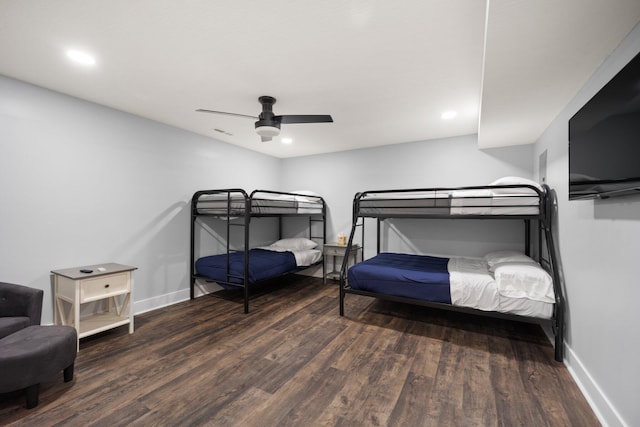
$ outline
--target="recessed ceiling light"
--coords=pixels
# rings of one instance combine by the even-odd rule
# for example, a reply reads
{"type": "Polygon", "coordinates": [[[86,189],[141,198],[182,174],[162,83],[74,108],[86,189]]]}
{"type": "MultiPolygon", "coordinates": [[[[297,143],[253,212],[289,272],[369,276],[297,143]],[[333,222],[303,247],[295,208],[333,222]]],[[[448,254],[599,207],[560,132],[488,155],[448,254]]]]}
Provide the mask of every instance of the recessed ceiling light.
{"type": "Polygon", "coordinates": [[[68,58],[75,62],[80,64],[89,66],[91,65],[95,65],[96,61],[94,57],[89,54],[88,53],[76,50],[67,50],[66,54],[68,58]]]}
{"type": "Polygon", "coordinates": [[[281,141],[281,143],[286,144],[290,144],[294,141],[290,138],[282,138],[281,141]]]}
{"type": "Polygon", "coordinates": [[[447,111],[443,113],[442,112],[441,118],[445,120],[453,119],[453,118],[457,116],[457,112],[455,111],[447,111]]]}

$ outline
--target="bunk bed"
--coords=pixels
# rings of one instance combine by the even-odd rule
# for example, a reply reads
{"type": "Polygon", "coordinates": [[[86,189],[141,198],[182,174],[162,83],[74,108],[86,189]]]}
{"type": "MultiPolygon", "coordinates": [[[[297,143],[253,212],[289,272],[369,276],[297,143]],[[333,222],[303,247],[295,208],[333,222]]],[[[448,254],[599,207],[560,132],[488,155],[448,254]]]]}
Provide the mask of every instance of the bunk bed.
{"type": "Polygon", "coordinates": [[[346,294],[355,294],[437,308],[441,308],[537,323],[549,322],[555,339],[555,359],[562,362],[564,353],[564,302],[552,231],[553,204],[549,187],[523,179],[509,177],[497,181],[488,186],[368,191],[355,194],[353,205],[353,221],[346,251],[350,251],[358,230],[364,247],[365,218],[377,218],[377,255],[351,267],[345,261],[340,272],[340,315],[344,317],[344,303],[346,294]],[[524,221],[524,251],[492,251],[480,258],[453,257],[381,252],[381,228],[385,220],[395,218],[496,219],[508,219],[524,221]]]}
{"type": "Polygon", "coordinates": [[[242,189],[234,188],[197,191],[192,197],[191,210],[191,254],[190,258],[191,278],[190,298],[194,300],[196,281],[200,279],[217,284],[224,289],[243,289],[244,312],[249,313],[249,290],[255,284],[284,275],[300,271],[321,262],[322,254],[322,246],[325,242],[326,226],[325,222],[326,210],[324,199],[320,196],[309,192],[288,193],[268,190],[256,190],[249,194],[242,189]],[[196,253],[196,234],[206,218],[222,223],[224,251],[199,257],[196,253]],[[268,245],[250,248],[251,220],[260,217],[277,218],[277,240],[268,245]],[[283,220],[287,217],[308,217],[307,237],[298,237],[282,238],[283,220]],[[241,237],[239,247],[234,248],[231,242],[232,229],[239,230],[241,237]]]}

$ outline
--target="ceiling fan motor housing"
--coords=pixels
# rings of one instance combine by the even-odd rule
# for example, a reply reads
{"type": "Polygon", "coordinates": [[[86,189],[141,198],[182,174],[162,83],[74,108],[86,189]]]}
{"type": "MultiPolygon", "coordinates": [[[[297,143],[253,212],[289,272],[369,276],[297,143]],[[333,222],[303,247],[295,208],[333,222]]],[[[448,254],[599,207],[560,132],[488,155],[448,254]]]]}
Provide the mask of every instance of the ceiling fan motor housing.
{"type": "Polygon", "coordinates": [[[262,111],[257,122],[255,122],[255,129],[259,136],[266,137],[274,137],[279,135],[280,131],[280,123],[278,120],[274,120],[273,105],[276,101],[276,99],[270,96],[260,96],[259,101],[262,106],[262,111]]]}

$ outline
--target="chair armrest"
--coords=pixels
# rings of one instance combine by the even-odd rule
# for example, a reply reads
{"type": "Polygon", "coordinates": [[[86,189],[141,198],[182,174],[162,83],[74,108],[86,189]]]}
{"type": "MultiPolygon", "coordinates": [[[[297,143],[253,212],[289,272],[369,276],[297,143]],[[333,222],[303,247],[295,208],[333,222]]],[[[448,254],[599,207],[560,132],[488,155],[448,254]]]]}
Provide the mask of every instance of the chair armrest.
{"type": "Polygon", "coordinates": [[[26,316],[30,318],[30,325],[40,325],[41,321],[43,298],[43,290],[28,287],[9,283],[0,282],[0,316],[6,317],[21,316],[26,316]]]}

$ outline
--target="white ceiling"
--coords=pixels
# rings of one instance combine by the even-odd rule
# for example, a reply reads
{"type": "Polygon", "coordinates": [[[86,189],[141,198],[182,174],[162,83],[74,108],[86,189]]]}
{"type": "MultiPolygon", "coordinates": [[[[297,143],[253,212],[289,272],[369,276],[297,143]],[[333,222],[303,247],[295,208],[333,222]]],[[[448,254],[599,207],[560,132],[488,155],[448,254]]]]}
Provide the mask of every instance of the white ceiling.
{"type": "Polygon", "coordinates": [[[281,158],[478,133],[480,148],[532,143],[640,19],[640,1],[636,0],[347,0],[236,0],[227,2],[212,0],[0,0],[0,74],[281,158]],[[295,142],[286,146],[277,138],[268,144],[260,142],[251,119],[194,112],[198,107],[257,116],[260,110],[257,98],[262,94],[276,97],[275,114],[332,114],[335,123],[282,125],[281,137],[291,137],[295,142]],[[94,67],[81,67],[65,58],[66,49],[82,49],[97,57],[94,67]],[[457,110],[457,118],[445,121],[440,118],[442,111],[457,110]]]}

